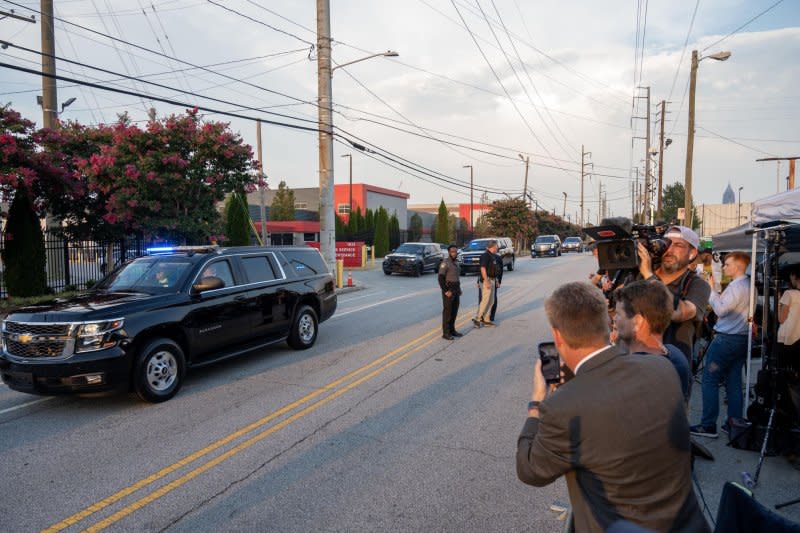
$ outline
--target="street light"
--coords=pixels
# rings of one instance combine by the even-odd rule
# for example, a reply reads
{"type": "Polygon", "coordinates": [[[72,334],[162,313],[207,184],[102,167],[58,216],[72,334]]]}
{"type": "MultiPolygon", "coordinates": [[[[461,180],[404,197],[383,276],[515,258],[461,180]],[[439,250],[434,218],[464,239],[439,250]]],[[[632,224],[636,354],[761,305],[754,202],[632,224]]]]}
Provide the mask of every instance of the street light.
{"type": "Polygon", "coordinates": [[[737,225],[741,224],[741,192],[743,188],[741,185],[738,189],[738,204],[737,221],[737,225]]]}
{"type": "Polygon", "coordinates": [[[358,59],[341,64],[335,66],[331,69],[331,73],[337,69],[359,62],[367,60],[376,57],[398,57],[399,55],[397,52],[389,50],[385,52],[379,53],[374,54],[358,59]]]}
{"type": "Polygon", "coordinates": [[[686,160],[684,189],[685,187],[685,200],[684,204],[685,212],[685,217],[684,224],[691,229],[692,223],[692,165],[694,136],[695,104],[696,82],[698,65],[701,60],[709,58],[719,61],[725,61],[731,56],[731,52],[727,51],[719,52],[700,58],[697,50],[693,50],[692,55],[690,75],[689,109],[686,160]]]}
{"type": "Polygon", "coordinates": [[[331,57],[330,6],[327,0],[317,0],[317,32],[318,102],[319,158],[319,184],[320,250],[330,271],[334,271],[335,257],[335,229],[333,151],[332,82],[333,71],[337,68],[379,56],[396,57],[398,53],[391,51],[371,55],[333,67],[331,57]]]}
{"type": "Polygon", "coordinates": [[[77,99],[76,97],[72,97],[61,103],[61,111],[54,109],[44,108],[44,101],[42,95],[37,95],[37,104],[41,106],[45,112],[51,112],[59,115],[63,113],[66,107],[67,107],[74,103],[77,99]]]}
{"type": "Polygon", "coordinates": [[[470,168],[470,231],[474,231],[474,220],[473,213],[474,209],[473,194],[473,165],[465,165],[461,168],[470,168]]]}
{"type": "Polygon", "coordinates": [[[352,216],[353,207],[352,188],[352,154],[345,154],[340,157],[345,158],[345,157],[349,159],[349,208],[350,216],[352,216]]]}

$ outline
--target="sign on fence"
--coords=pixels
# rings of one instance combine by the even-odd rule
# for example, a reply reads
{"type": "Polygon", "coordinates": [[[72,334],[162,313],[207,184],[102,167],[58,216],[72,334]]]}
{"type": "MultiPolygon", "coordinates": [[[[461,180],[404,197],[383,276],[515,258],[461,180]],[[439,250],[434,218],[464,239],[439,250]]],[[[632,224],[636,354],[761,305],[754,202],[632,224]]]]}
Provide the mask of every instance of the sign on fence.
{"type": "MultiPolygon", "coordinates": [[[[364,248],[365,242],[361,241],[351,242],[338,241],[335,243],[336,251],[336,259],[342,259],[345,268],[360,267],[363,265],[363,261],[362,256],[364,248]]],[[[306,244],[318,249],[320,248],[320,242],[307,242],[306,244]]]]}

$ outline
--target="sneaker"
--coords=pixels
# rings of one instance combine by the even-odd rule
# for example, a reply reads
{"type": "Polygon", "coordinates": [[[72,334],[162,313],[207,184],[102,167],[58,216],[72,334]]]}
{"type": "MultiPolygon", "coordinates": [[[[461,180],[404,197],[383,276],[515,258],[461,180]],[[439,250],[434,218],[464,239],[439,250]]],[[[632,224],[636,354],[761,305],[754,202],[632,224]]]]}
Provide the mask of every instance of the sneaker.
{"type": "Polygon", "coordinates": [[[451,334],[454,337],[463,337],[463,334],[457,331],[452,331],[451,334]]]}
{"type": "Polygon", "coordinates": [[[482,327],[482,321],[478,320],[477,318],[473,318],[472,321],[475,327],[480,328],[482,327]]]}
{"type": "Polygon", "coordinates": [[[730,421],[726,419],[726,422],[721,425],[721,431],[727,435],[731,434],[730,433],[730,421]]]}
{"type": "Polygon", "coordinates": [[[708,427],[700,425],[690,426],[690,431],[691,435],[700,436],[711,438],[717,438],[718,434],[716,428],[717,427],[708,427]]]}
{"type": "Polygon", "coordinates": [[[496,323],[492,321],[482,321],[482,325],[487,326],[496,326],[496,323]]]}

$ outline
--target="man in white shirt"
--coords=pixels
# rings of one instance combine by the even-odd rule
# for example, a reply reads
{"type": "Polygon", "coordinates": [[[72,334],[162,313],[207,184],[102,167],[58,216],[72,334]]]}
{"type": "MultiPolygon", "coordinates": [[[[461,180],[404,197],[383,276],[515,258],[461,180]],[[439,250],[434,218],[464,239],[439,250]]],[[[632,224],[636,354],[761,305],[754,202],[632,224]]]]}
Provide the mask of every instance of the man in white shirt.
{"type": "Polygon", "coordinates": [[[746,272],[751,259],[747,254],[740,252],[731,252],[724,258],[723,273],[733,279],[721,295],[715,291],[713,277],[708,280],[711,290],[709,302],[718,319],[714,328],[715,336],[706,353],[702,384],[703,406],[701,423],[691,427],[691,434],[713,438],[717,437],[717,421],[719,413],[719,386],[724,383],[726,387],[728,404],[726,421],[721,428],[727,432],[731,418],[741,418],[743,411],[742,384],[742,369],[746,360],[747,350],[749,301],[750,297],[750,284],[746,272]]]}

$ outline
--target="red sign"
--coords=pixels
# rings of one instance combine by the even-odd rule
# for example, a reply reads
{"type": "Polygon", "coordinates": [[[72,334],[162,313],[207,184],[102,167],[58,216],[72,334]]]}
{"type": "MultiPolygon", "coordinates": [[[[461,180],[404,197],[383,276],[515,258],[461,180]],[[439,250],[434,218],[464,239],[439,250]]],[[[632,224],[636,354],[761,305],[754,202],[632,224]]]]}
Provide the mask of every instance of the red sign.
{"type": "MultiPolygon", "coordinates": [[[[364,242],[343,242],[337,241],[335,245],[336,249],[336,259],[342,259],[344,267],[362,267],[362,255],[364,242]]],[[[320,248],[320,242],[306,242],[307,245],[318,249],[320,248]]]]}

